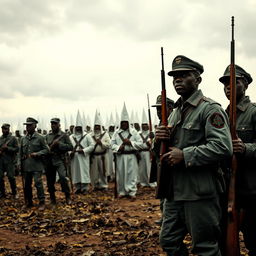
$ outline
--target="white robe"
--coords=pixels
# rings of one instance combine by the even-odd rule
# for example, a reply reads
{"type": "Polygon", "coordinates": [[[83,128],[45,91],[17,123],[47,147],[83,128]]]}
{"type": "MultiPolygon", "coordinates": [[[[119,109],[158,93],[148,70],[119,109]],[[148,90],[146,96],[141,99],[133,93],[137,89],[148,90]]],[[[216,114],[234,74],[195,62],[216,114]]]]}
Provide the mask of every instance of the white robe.
{"type": "MultiPolygon", "coordinates": [[[[90,167],[91,182],[94,188],[107,188],[108,186],[107,177],[109,174],[109,164],[108,151],[106,151],[110,148],[111,144],[110,138],[108,133],[106,131],[101,139],[102,145],[103,146],[97,145],[93,152],[100,154],[99,155],[94,155],[92,156],[91,169],[90,167]],[[106,152],[103,154],[100,153],[106,152]]],[[[101,138],[102,133],[96,134],[93,131],[92,136],[93,138],[93,136],[97,139],[101,138]]]]}
{"type": "Polygon", "coordinates": [[[117,153],[118,149],[122,145],[123,141],[118,134],[121,133],[124,139],[128,137],[130,133],[132,135],[129,139],[132,145],[130,146],[125,145],[125,151],[131,151],[138,150],[143,148],[143,143],[141,137],[135,129],[130,128],[127,130],[118,129],[114,134],[111,141],[112,149],[115,154],[116,152],[116,168],[117,186],[117,190],[118,194],[122,196],[126,195],[135,196],[137,189],[136,183],[137,183],[138,168],[138,164],[137,159],[135,154],[123,154],[117,153]]]}
{"type": "MultiPolygon", "coordinates": [[[[94,143],[92,138],[90,134],[87,134],[80,143],[83,148],[84,155],[76,152],[71,160],[71,166],[72,180],[73,184],[80,183],[87,183],[87,184],[91,182],[90,175],[90,154],[92,151],[94,147],[94,143]]],[[[74,134],[69,137],[74,148],[76,144],[74,139],[73,136],[75,137],[77,141],[79,141],[82,135],[78,135],[74,134]]]]}

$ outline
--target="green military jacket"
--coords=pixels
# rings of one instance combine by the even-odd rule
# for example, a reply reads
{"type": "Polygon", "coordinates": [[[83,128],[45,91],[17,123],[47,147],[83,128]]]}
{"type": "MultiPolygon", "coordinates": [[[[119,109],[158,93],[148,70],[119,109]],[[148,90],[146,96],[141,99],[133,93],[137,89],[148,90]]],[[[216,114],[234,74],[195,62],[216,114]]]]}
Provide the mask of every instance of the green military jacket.
{"type": "Polygon", "coordinates": [[[157,196],[177,200],[197,200],[215,197],[222,189],[218,170],[220,161],[229,158],[232,154],[232,142],[229,128],[227,115],[220,105],[212,100],[203,96],[201,90],[196,90],[183,105],[181,99],[176,102],[174,111],[170,115],[168,119],[168,124],[171,130],[171,136],[169,146],[176,147],[182,150],[184,155],[184,161],[181,163],[172,167],[166,164],[163,171],[165,174],[162,178],[165,189],[159,189],[161,195],[157,196]]]}
{"type": "Polygon", "coordinates": [[[15,158],[17,153],[19,150],[18,142],[16,138],[10,134],[6,135],[8,136],[3,136],[3,134],[0,138],[0,152],[2,146],[7,143],[7,149],[0,154],[0,157],[1,161],[8,162],[13,162],[15,158]]]}
{"type": "Polygon", "coordinates": [[[22,171],[26,172],[30,172],[43,171],[44,167],[42,159],[43,156],[47,155],[49,151],[49,147],[47,145],[44,137],[36,132],[34,132],[32,136],[28,134],[21,139],[20,152],[20,159],[21,163],[22,171]],[[39,155],[36,157],[31,157],[30,154],[32,153],[36,153],[39,155]]]}
{"type": "Polygon", "coordinates": [[[47,157],[48,162],[47,160],[48,164],[49,162],[54,165],[57,165],[64,162],[65,157],[65,153],[66,153],[73,150],[73,146],[67,134],[60,130],[57,134],[52,133],[52,132],[46,135],[46,141],[49,147],[50,147],[54,140],[56,139],[58,140],[59,138],[59,144],[52,148],[52,149],[47,157]]]}
{"type": "Polygon", "coordinates": [[[246,195],[256,195],[256,169],[255,165],[256,159],[256,104],[251,102],[248,96],[245,96],[238,102],[237,107],[237,116],[236,129],[238,137],[245,143],[246,150],[245,150],[244,154],[237,154],[238,165],[237,176],[238,186],[238,190],[239,194],[246,195]]]}

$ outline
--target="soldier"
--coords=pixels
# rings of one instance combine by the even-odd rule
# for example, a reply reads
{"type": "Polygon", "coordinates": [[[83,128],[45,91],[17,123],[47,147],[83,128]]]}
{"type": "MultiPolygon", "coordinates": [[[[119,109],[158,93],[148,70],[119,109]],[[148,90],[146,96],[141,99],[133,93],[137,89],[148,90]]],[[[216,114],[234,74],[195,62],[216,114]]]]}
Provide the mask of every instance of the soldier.
{"type": "Polygon", "coordinates": [[[16,138],[10,134],[10,125],[6,123],[1,126],[2,130],[2,135],[0,138],[0,198],[5,197],[6,195],[4,180],[4,174],[6,171],[11,188],[13,197],[16,199],[18,198],[16,185],[15,174],[15,161],[17,152],[19,151],[18,142],[16,138]]]}
{"type": "Polygon", "coordinates": [[[127,111],[125,104],[124,104],[120,120],[120,129],[116,130],[112,138],[111,143],[113,152],[116,154],[116,172],[117,192],[119,197],[129,196],[132,200],[136,199],[137,186],[136,185],[137,181],[138,169],[138,160],[137,158],[138,150],[143,148],[143,143],[141,138],[138,133],[135,129],[130,128],[128,112],[127,111]]]}
{"type": "Polygon", "coordinates": [[[108,154],[107,150],[110,148],[111,144],[110,138],[108,133],[104,131],[103,131],[101,118],[98,112],[96,110],[94,125],[94,129],[91,135],[94,141],[95,145],[93,150],[91,154],[91,165],[90,169],[91,179],[91,183],[95,190],[107,190],[108,186],[108,182],[107,178],[109,174],[109,161],[108,154]]]}
{"type": "Polygon", "coordinates": [[[78,111],[76,121],[76,125],[74,129],[74,134],[70,135],[70,139],[73,146],[73,150],[70,154],[71,162],[71,167],[72,179],[76,190],[75,193],[78,194],[86,194],[89,190],[89,186],[91,181],[90,176],[90,154],[93,150],[94,146],[93,140],[90,134],[84,133],[83,125],[81,117],[78,111]]]}
{"type": "Polygon", "coordinates": [[[28,117],[25,124],[26,126],[26,132],[27,130],[26,136],[22,137],[21,142],[20,154],[21,168],[22,173],[24,173],[25,185],[24,191],[27,207],[33,207],[32,183],[32,179],[34,178],[34,183],[37,190],[37,195],[39,202],[39,210],[45,210],[45,197],[42,179],[42,175],[44,168],[43,162],[41,158],[49,153],[49,149],[45,141],[44,137],[40,135],[35,131],[37,122],[34,118],[28,117]]]}
{"type": "Polygon", "coordinates": [[[73,149],[71,142],[68,135],[65,132],[61,131],[60,124],[60,118],[53,118],[50,120],[51,124],[51,132],[46,135],[46,141],[50,149],[50,153],[47,157],[46,173],[48,190],[52,204],[56,204],[55,190],[56,172],[58,175],[62,190],[65,194],[67,204],[71,204],[70,189],[69,183],[69,179],[67,176],[67,167],[65,166],[66,162],[65,154],[73,149]]]}
{"type": "MultiPolygon", "coordinates": [[[[233,141],[233,150],[237,158],[238,163],[237,174],[237,188],[238,202],[237,204],[239,209],[244,212],[244,216],[240,228],[243,233],[245,245],[249,251],[249,255],[256,255],[256,218],[255,220],[256,212],[256,178],[255,171],[256,149],[256,104],[251,102],[249,96],[245,95],[248,86],[252,81],[251,75],[244,70],[244,69],[237,65],[235,66],[236,73],[236,90],[237,112],[237,119],[236,128],[238,139],[233,141]]],[[[227,98],[230,99],[230,70],[228,65],[223,75],[219,80],[224,86],[224,91],[227,98]]],[[[229,106],[227,111],[229,114],[229,106]]]]}
{"type": "Polygon", "coordinates": [[[219,194],[222,190],[220,178],[223,178],[219,172],[219,161],[229,158],[232,154],[232,143],[228,123],[228,119],[226,114],[219,104],[204,96],[198,87],[201,82],[201,75],[204,71],[202,65],[184,56],[180,55],[174,58],[172,65],[172,70],[167,74],[173,77],[173,82],[174,88],[180,97],[175,104],[175,108],[168,119],[169,127],[160,126],[156,131],[156,143],[165,141],[170,144],[167,152],[163,156],[163,161],[166,162],[158,186],[158,197],[165,198],[163,223],[162,224],[160,236],[160,243],[164,251],[169,255],[189,255],[183,240],[188,231],[192,237],[192,253],[200,256],[221,255],[218,242],[220,233],[220,217],[219,194]]]}
{"type": "MultiPolygon", "coordinates": [[[[160,144],[154,144],[153,142],[152,149],[152,159],[151,163],[150,180],[148,180],[152,183],[157,181],[157,170],[160,160],[159,155],[160,147],[159,149],[160,144]]],[[[162,97],[160,94],[158,97],[157,95],[156,104],[154,105],[152,105],[152,107],[156,107],[157,115],[159,119],[159,125],[161,125],[162,113],[162,106],[161,108],[162,97]]],[[[174,101],[168,98],[166,98],[167,114],[168,117],[173,110],[174,108],[174,101]]],[[[165,199],[160,199],[160,209],[162,215],[163,212],[164,200],[165,199]]],[[[161,217],[161,218],[155,221],[155,223],[161,226],[162,224],[163,216],[161,215],[161,217]]],[[[154,137],[154,133],[152,137],[150,133],[151,139],[155,138],[154,137]]]]}

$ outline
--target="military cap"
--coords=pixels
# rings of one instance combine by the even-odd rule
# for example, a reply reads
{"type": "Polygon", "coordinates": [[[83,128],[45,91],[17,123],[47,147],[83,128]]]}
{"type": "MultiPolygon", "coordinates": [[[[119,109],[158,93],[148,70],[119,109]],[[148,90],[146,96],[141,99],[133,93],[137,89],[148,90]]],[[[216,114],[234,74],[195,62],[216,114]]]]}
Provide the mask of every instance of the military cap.
{"type": "Polygon", "coordinates": [[[53,118],[49,121],[52,123],[59,123],[60,121],[60,119],[58,118],[53,118]]]}
{"type": "Polygon", "coordinates": [[[37,120],[31,117],[29,117],[25,120],[27,121],[23,124],[25,125],[32,124],[36,124],[39,122],[37,120]]]}
{"type": "Polygon", "coordinates": [[[201,64],[190,59],[185,56],[181,55],[179,55],[175,57],[172,63],[172,70],[168,72],[169,77],[170,76],[173,76],[174,73],[180,71],[196,71],[200,74],[202,74],[204,71],[204,69],[202,65],[201,64]]]}
{"type": "Polygon", "coordinates": [[[9,128],[10,126],[11,125],[7,123],[3,123],[5,124],[2,124],[1,128],[9,128]]]}
{"type": "MultiPolygon", "coordinates": [[[[237,65],[235,65],[236,77],[242,78],[241,77],[246,79],[249,85],[253,80],[250,74],[245,71],[244,69],[237,65]]],[[[223,83],[225,80],[226,79],[230,77],[230,64],[225,70],[223,76],[219,78],[219,81],[223,83]]]]}
{"type": "MultiPolygon", "coordinates": [[[[162,102],[162,97],[160,94],[158,97],[157,95],[156,104],[154,105],[151,106],[153,107],[157,107],[163,105],[161,104],[162,102]]],[[[168,98],[166,98],[166,103],[169,108],[173,108],[174,106],[174,101],[168,98]]]]}

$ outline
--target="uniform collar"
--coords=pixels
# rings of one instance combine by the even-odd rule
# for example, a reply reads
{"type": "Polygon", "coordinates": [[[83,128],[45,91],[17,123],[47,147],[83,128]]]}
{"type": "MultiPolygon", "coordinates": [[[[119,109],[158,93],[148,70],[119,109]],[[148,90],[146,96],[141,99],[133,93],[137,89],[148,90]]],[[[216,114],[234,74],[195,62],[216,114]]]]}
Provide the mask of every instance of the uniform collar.
{"type": "Polygon", "coordinates": [[[238,102],[237,106],[237,110],[238,109],[243,112],[244,112],[246,111],[248,107],[251,102],[249,96],[245,96],[238,102]]]}
{"type": "Polygon", "coordinates": [[[183,105],[189,104],[195,107],[199,105],[200,102],[204,96],[201,90],[199,90],[201,89],[197,90],[184,102],[183,103],[181,98],[180,98],[177,100],[174,106],[174,108],[179,107],[181,107],[183,105]]]}
{"type": "Polygon", "coordinates": [[[61,133],[61,129],[60,128],[57,134],[56,132],[56,134],[52,132],[48,134],[53,135],[61,135],[62,131],[61,133]]]}

